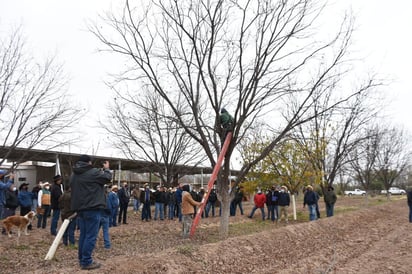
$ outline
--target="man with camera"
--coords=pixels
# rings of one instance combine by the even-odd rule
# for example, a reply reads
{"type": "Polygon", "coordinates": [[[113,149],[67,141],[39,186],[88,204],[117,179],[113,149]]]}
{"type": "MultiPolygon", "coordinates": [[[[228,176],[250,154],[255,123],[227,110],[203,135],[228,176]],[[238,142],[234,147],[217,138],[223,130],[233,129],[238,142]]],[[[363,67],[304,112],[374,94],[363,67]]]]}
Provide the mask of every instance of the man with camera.
{"type": "Polygon", "coordinates": [[[80,233],[78,249],[78,257],[81,268],[85,270],[95,269],[100,267],[100,263],[93,261],[92,257],[92,253],[95,247],[97,237],[102,216],[106,207],[105,185],[110,183],[112,176],[109,167],[109,162],[105,161],[102,168],[93,168],[91,158],[87,155],[81,155],[73,168],[73,173],[70,180],[71,194],[71,210],[77,212],[78,223],[80,229],[80,233]]]}

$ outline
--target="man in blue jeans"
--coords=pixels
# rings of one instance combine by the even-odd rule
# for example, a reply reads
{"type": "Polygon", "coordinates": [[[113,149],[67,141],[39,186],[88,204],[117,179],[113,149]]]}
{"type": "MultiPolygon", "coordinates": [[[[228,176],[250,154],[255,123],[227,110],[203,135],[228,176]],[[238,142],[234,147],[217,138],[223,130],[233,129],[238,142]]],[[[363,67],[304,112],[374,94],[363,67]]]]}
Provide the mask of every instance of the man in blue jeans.
{"type": "Polygon", "coordinates": [[[51,209],[53,210],[52,217],[51,225],[50,230],[51,228],[51,234],[55,236],[57,235],[57,231],[58,221],[60,217],[60,215],[59,198],[62,196],[63,192],[62,178],[61,175],[57,175],[53,177],[53,179],[54,183],[51,188],[51,209]]]}
{"type": "Polygon", "coordinates": [[[82,155],[76,163],[73,169],[73,173],[70,180],[70,186],[72,191],[71,196],[71,210],[77,212],[78,216],[78,223],[80,231],[78,250],[78,256],[80,267],[85,270],[95,269],[100,267],[100,263],[93,261],[92,254],[94,250],[102,216],[106,207],[105,189],[105,185],[111,183],[112,175],[109,169],[109,161],[104,161],[101,169],[92,167],[91,158],[87,155],[82,155]]]}
{"type": "Polygon", "coordinates": [[[317,218],[316,209],[317,197],[314,191],[312,186],[308,185],[306,188],[306,191],[304,195],[304,202],[303,207],[305,207],[305,205],[308,205],[309,215],[309,220],[312,221],[316,220],[317,218]]]}

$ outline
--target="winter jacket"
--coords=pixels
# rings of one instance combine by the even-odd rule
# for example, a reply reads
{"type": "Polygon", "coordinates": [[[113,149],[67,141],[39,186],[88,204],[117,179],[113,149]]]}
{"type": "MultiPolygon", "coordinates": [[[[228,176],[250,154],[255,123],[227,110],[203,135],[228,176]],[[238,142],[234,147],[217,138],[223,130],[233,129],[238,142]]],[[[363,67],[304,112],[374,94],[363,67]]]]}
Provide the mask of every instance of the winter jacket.
{"type": "Polygon", "coordinates": [[[200,202],[196,202],[192,197],[192,196],[189,192],[185,191],[183,191],[182,194],[182,214],[185,215],[190,214],[194,214],[194,206],[200,206],[201,204],[200,202]]]}
{"type": "Polygon", "coordinates": [[[165,198],[166,193],[164,191],[156,190],[156,192],[154,194],[155,199],[155,203],[164,203],[162,204],[166,203],[166,196],[165,198]]]}
{"type": "Polygon", "coordinates": [[[171,192],[171,191],[167,193],[168,198],[167,198],[169,206],[170,205],[174,205],[176,202],[176,197],[175,192],[171,192]]]}
{"type": "Polygon", "coordinates": [[[78,161],[75,165],[70,181],[70,185],[72,193],[71,198],[71,210],[78,211],[98,209],[106,209],[105,187],[104,189],[105,184],[109,184],[112,178],[111,170],[105,169],[103,170],[94,168],[87,162],[78,161]]]}
{"type": "Polygon", "coordinates": [[[212,189],[210,195],[209,193],[208,202],[213,203],[215,203],[217,200],[217,195],[215,189],[212,189]]]}
{"type": "Polygon", "coordinates": [[[32,205],[33,195],[32,193],[25,190],[21,190],[23,191],[19,191],[18,196],[18,201],[20,206],[23,207],[31,207],[32,205]]]}
{"type": "Polygon", "coordinates": [[[274,190],[270,190],[272,191],[269,191],[267,195],[266,194],[267,201],[266,201],[268,205],[278,205],[279,195],[279,191],[274,190]]]}
{"type": "Polygon", "coordinates": [[[234,201],[235,203],[239,203],[242,202],[243,198],[243,191],[242,191],[239,189],[237,189],[235,193],[234,201]]]}
{"type": "Polygon", "coordinates": [[[325,190],[324,196],[324,200],[326,204],[335,204],[337,199],[337,197],[334,191],[332,190],[327,190],[326,192],[325,190]]]}
{"type": "Polygon", "coordinates": [[[318,199],[317,200],[317,196],[314,191],[310,190],[309,190],[305,192],[304,197],[304,206],[307,205],[312,205],[316,204],[318,199]]]}
{"type": "Polygon", "coordinates": [[[226,111],[225,111],[220,114],[220,122],[223,128],[227,128],[231,127],[231,126],[233,122],[233,117],[226,111]]]}
{"type": "Polygon", "coordinates": [[[128,189],[127,189],[123,187],[118,191],[118,193],[117,194],[119,199],[120,205],[128,205],[130,200],[130,196],[128,192],[128,189]]]}
{"type": "Polygon", "coordinates": [[[407,202],[410,207],[412,207],[412,190],[409,190],[407,193],[407,202]]]}
{"type": "Polygon", "coordinates": [[[177,188],[176,193],[175,191],[176,195],[176,202],[179,204],[183,203],[182,202],[182,190],[181,188],[177,188]]]}
{"type": "Polygon", "coordinates": [[[266,202],[266,195],[263,193],[257,193],[254,197],[254,203],[257,208],[264,208],[264,206],[266,202]]]}
{"type": "Polygon", "coordinates": [[[4,181],[0,180],[0,201],[2,205],[5,205],[5,191],[8,190],[13,183],[13,180],[9,179],[6,181],[4,181]]]}
{"type": "Polygon", "coordinates": [[[281,206],[289,206],[290,204],[290,197],[289,193],[285,191],[286,192],[281,192],[283,191],[279,192],[279,196],[278,205],[281,206]]]}
{"type": "Polygon", "coordinates": [[[150,189],[146,188],[148,189],[144,189],[146,190],[140,192],[140,202],[143,203],[149,202],[149,204],[152,199],[152,195],[150,189]],[[148,196],[149,200],[147,202],[146,199],[146,194],[148,194],[148,196]]]}
{"type": "Polygon", "coordinates": [[[75,212],[71,210],[71,190],[67,190],[60,196],[59,201],[59,207],[61,211],[61,217],[62,221],[63,221],[69,217],[75,212]]]}
{"type": "Polygon", "coordinates": [[[107,208],[110,209],[114,209],[118,208],[120,203],[117,193],[116,193],[111,190],[107,196],[107,208]]]}
{"type": "Polygon", "coordinates": [[[38,206],[41,207],[44,205],[46,206],[50,206],[51,204],[51,194],[49,190],[45,188],[42,188],[38,193],[38,206]]]}
{"type": "Polygon", "coordinates": [[[54,209],[59,209],[59,199],[62,194],[63,194],[62,186],[63,185],[54,183],[51,187],[51,208],[54,209]]]}

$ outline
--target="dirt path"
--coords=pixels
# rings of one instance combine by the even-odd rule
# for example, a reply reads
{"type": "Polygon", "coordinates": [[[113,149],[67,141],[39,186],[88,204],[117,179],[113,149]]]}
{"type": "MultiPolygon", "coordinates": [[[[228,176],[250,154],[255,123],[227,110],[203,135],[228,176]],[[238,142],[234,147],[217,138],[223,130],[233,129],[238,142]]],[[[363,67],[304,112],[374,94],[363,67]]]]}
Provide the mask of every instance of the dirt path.
{"type": "Polygon", "coordinates": [[[177,250],[173,248],[149,256],[138,256],[132,263],[126,258],[117,258],[106,265],[107,269],[129,272],[132,268],[137,273],[409,273],[412,268],[412,262],[410,258],[410,243],[412,239],[411,230],[412,226],[407,220],[407,207],[404,201],[399,201],[388,205],[378,206],[317,221],[286,226],[252,235],[233,238],[214,244],[207,244],[200,247],[187,244],[187,249],[181,248],[177,250]],[[118,267],[128,261],[127,268],[118,267]]]}
{"type": "MultiPolygon", "coordinates": [[[[405,199],[341,214],[331,218],[323,218],[317,221],[289,224],[264,224],[266,231],[231,238],[214,243],[207,243],[206,235],[216,238],[218,218],[202,219],[201,228],[195,240],[184,240],[180,238],[181,225],[176,221],[162,221],[143,222],[135,215],[129,216],[129,225],[122,225],[111,230],[112,249],[105,251],[100,235],[93,257],[102,263],[103,267],[90,273],[243,273],[382,273],[411,273],[412,266],[410,241],[412,242],[412,225],[407,220],[408,210],[405,199]]],[[[53,260],[46,263],[43,259],[53,239],[48,230],[34,229],[29,236],[22,236],[23,245],[15,245],[14,239],[2,238],[0,242],[1,264],[1,273],[88,273],[80,270],[77,264],[77,250],[60,246],[53,260]]],[[[230,223],[249,222],[260,222],[259,218],[251,220],[243,216],[230,217],[230,223]]],[[[356,200],[341,197],[340,206],[345,207],[350,206],[356,200]]]]}

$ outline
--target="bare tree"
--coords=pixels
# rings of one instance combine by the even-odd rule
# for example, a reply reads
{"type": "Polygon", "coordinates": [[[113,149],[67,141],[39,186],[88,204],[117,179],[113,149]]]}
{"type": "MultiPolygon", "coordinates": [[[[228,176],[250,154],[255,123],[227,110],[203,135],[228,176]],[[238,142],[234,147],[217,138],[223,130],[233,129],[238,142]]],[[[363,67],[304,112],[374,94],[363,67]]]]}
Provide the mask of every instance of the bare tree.
{"type": "MultiPolygon", "coordinates": [[[[66,80],[61,66],[55,65],[56,61],[52,58],[40,63],[36,62],[33,57],[27,55],[24,39],[20,28],[10,33],[9,37],[3,37],[0,42],[0,134],[1,146],[8,148],[7,153],[0,156],[0,164],[6,160],[16,147],[52,149],[73,141],[68,138],[72,124],[80,117],[80,110],[72,106],[66,95],[66,80]]],[[[18,159],[15,164],[19,163],[18,159]]]]}
{"type": "MultiPolygon", "coordinates": [[[[324,87],[342,79],[342,71],[351,72],[347,67],[347,56],[353,28],[352,19],[345,16],[332,37],[321,36],[315,20],[321,17],[324,6],[319,1],[309,0],[279,1],[225,1],[221,0],[203,1],[153,1],[145,9],[138,0],[136,9],[129,0],[120,14],[108,13],[104,18],[104,25],[95,24],[90,29],[108,50],[128,58],[128,69],[118,75],[122,80],[151,86],[156,93],[163,97],[173,111],[175,118],[191,137],[202,147],[212,166],[216,164],[216,156],[220,150],[220,128],[219,114],[221,107],[226,107],[234,116],[233,137],[217,185],[218,192],[222,194],[222,214],[220,232],[224,238],[228,235],[229,206],[230,200],[228,178],[232,153],[239,142],[248,132],[251,126],[257,119],[265,117],[267,131],[276,130],[274,136],[255,159],[243,165],[237,180],[241,180],[253,166],[260,162],[289,133],[296,127],[332,109],[353,96],[352,92],[324,87]],[[311,111],[312,102],[325,96],[331,97],[319,114],[311,111]],[[286,103],[294,99],[294,110],[284,117],[286,103]],[[185,113],[174,107],[184,103],[185,113]]],[[[354,93],[361,93],[374,85],[373,81],[369,81],[354,93]]]]}
{"type": "Polygon", "coordinates": [[[102,123],[102,125],[109,134],[111,142],[127,157],[131,159],[142,159],[154,163],[154,170],[150,170],[161,179],[162,184],[170,186],[176,183],[177,179],[185,175],[183,172],[183,168],[187,169],[187,166],[195,167],[205,160],[204,154],[202,154],[202,149],[185,131],[175,119],[168,106],[164,104],[164,99],[157,94],[147,90],[138,96],[126,92],[116,92],[116,97],[109,111],[111,116],[107,124],[102,123]]]}
{"type": "Polygon", "coordinates": [[[373,126],[372,128],[366,129],[362,131],[363,137],[359,138],[362,140],[350,153],[350,159],[349,164],[353,171],[353,179],[361,185],[365,190],[367,195],[370,187],[373,182],[376,178],[375,167],[377,157],[379,134],[379,130],[373,126]]]}
{"type": "Polygon", "coordinates": [[[377,150],[377,157],[375,163],[375,168],[377,179],[381,181],[387,191],[387,196],[389,199],[389,189],[394,183],[408,168],[410,164],[411,154],[409,147],[409,143],[403,130],[395,127],[384,126],[379,128],[377,150]]]}
{"type": "MultiPolygon", "coordinates": [[[[298,128],[296,137],[307,149],[308,158],[312,164],[313,168],[317,173],[319,179],[316,183],[320,185],[323,192],[328,186],[332,186],[338,176],[351,159],[349,155],[362,141],[366,136],[362,136],[358,133],[363,131],[365,128],[369,128],[371,124],[377,117],[377,108],[375,107],[378,97],[375,97],[376,92],[371,85],[368,89],[357,94],[343,103],[332,111],[315,116],[310,122],[298,128]]],[[[323,102],[319,100],[315,101],[312,106],[315,113],[321,113],[327,104],[329,99],[327,96],[323,102]]],[[[356,90],[363,87],[355,87],[356,90]]],[[[333,84],[332,88],[336,88],[333,84]]]]}

